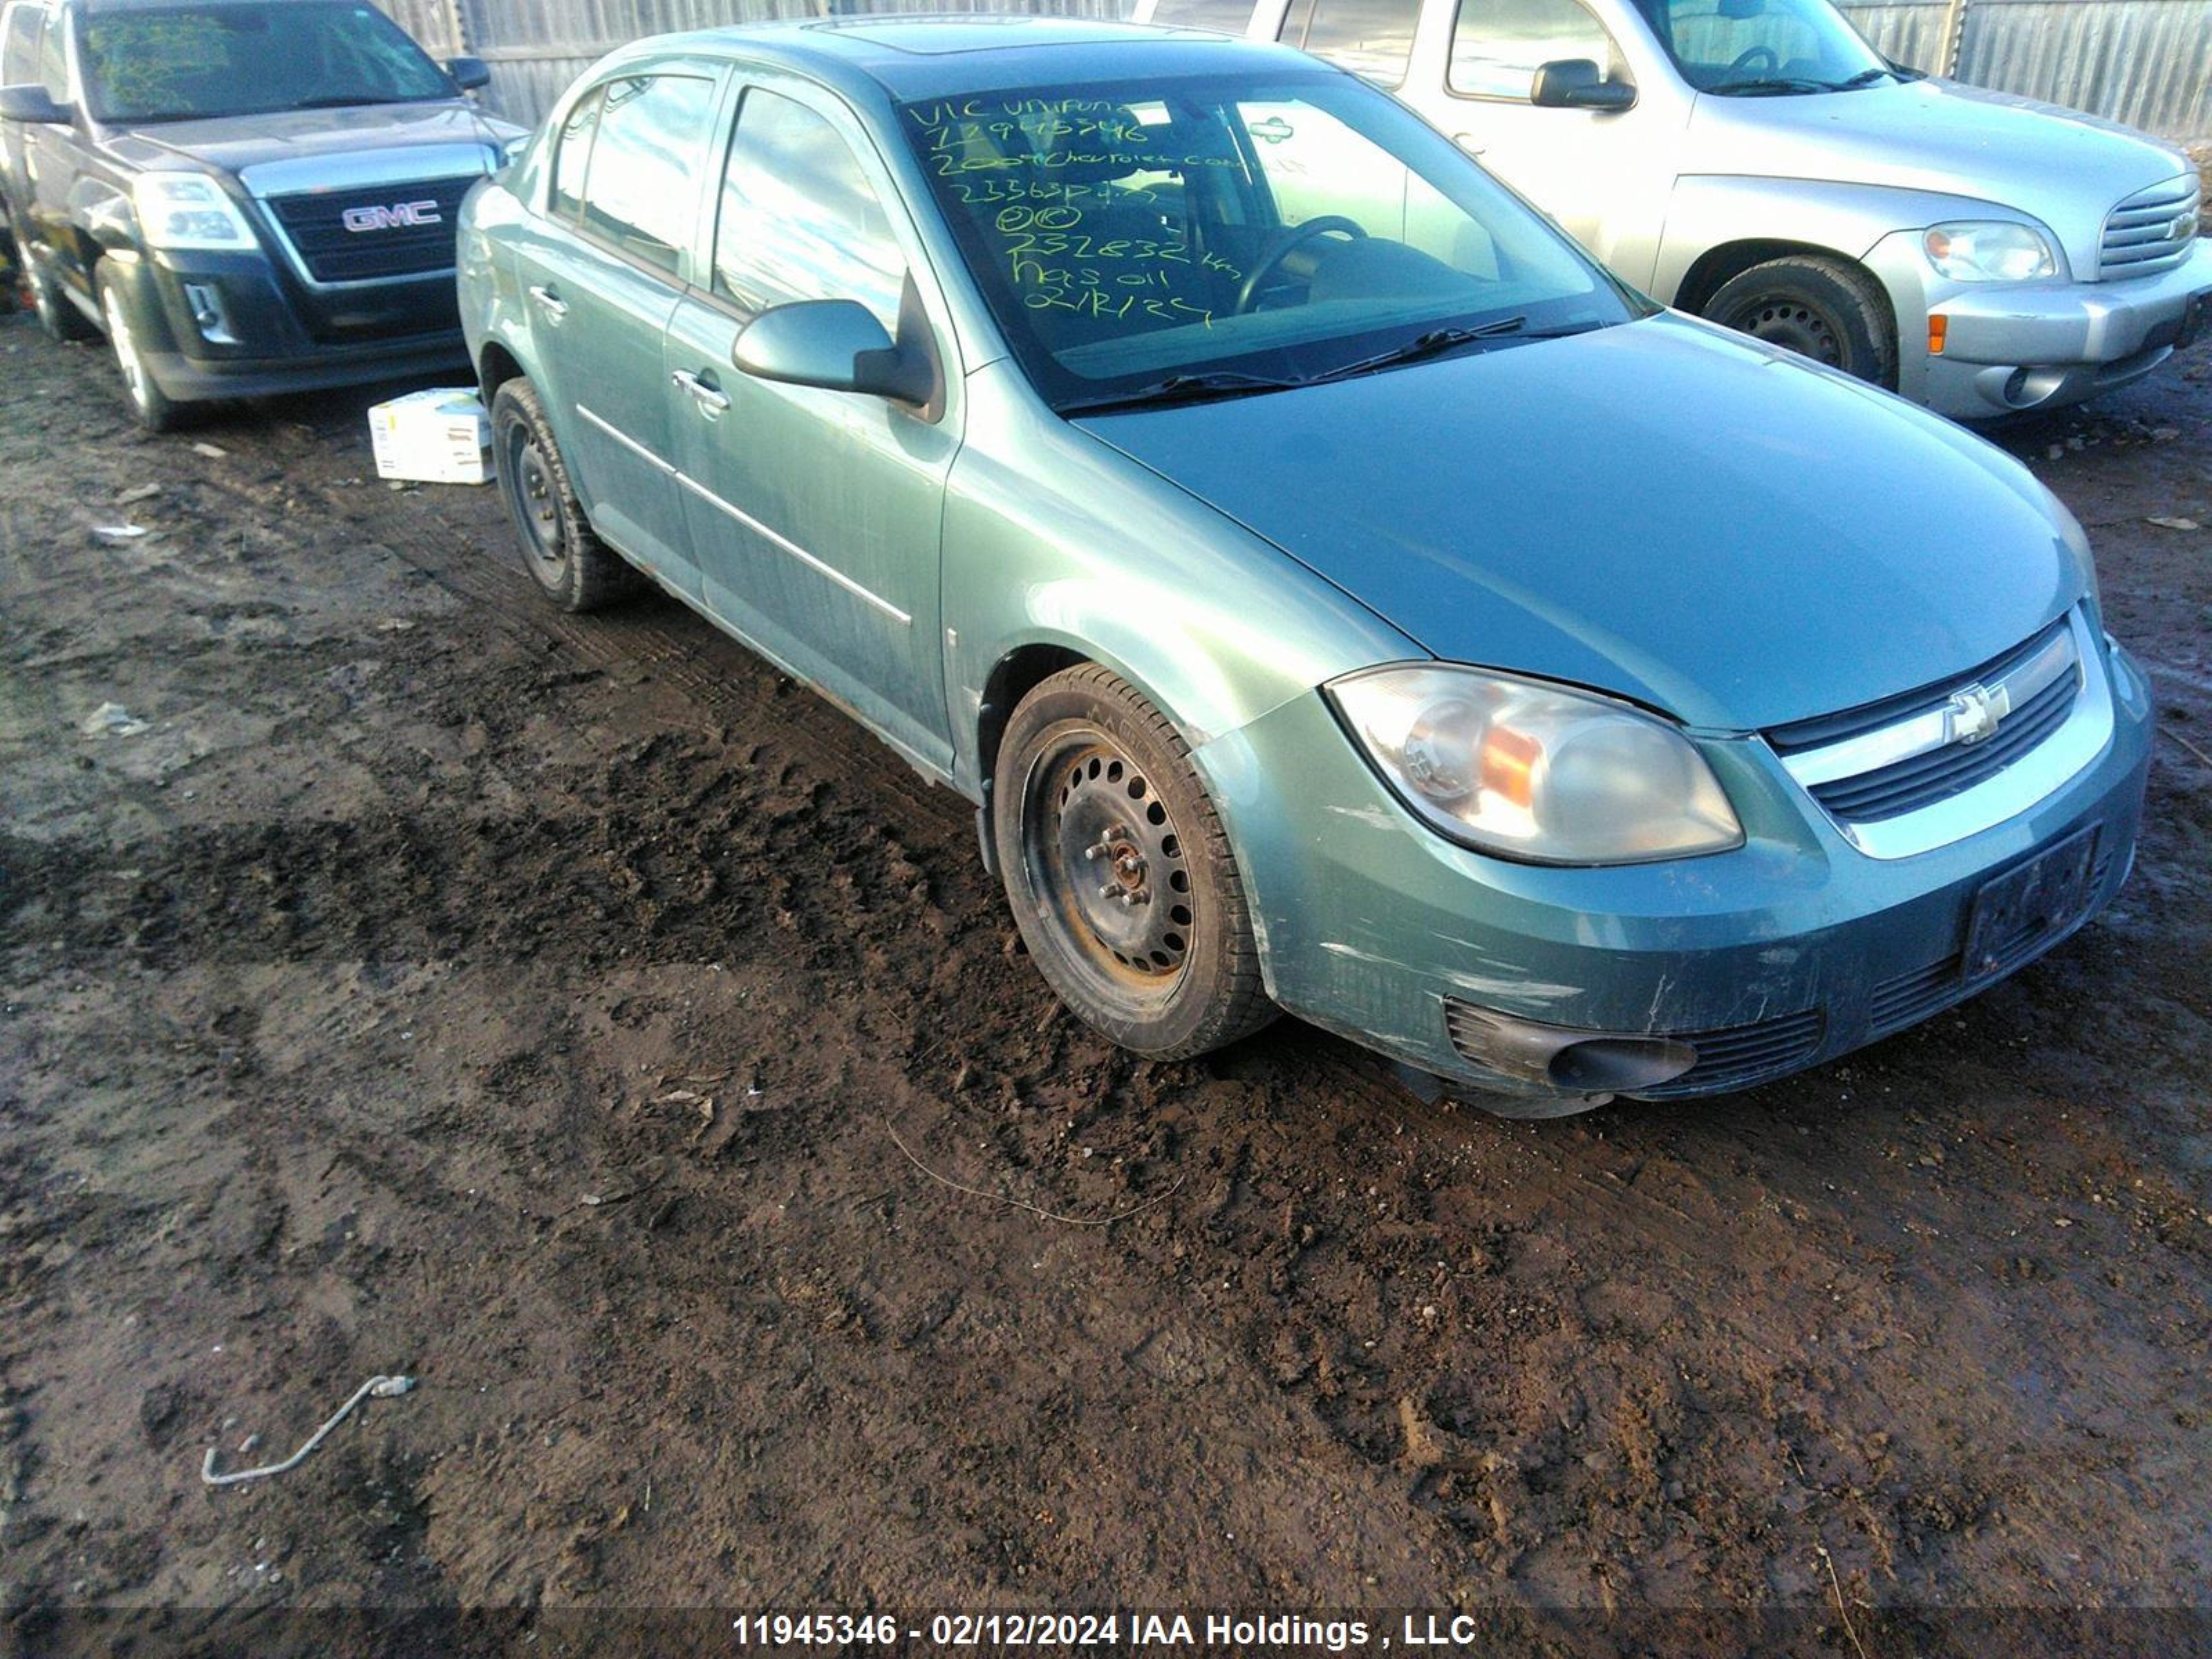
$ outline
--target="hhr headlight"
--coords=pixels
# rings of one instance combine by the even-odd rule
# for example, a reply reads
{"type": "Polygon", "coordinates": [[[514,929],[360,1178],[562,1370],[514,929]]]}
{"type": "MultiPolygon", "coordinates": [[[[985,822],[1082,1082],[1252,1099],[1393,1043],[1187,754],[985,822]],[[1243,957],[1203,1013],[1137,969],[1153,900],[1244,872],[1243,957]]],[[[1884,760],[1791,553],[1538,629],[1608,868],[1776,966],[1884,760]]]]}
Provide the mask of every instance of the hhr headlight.
{"type": "Polygon", "coordinates": [[[133,203],[146,246],[152,249],[246,252],[258,247],[256,236],[236,205],[215,180],[202,173],[180,172],[150,172],[139,175],[132,185],[133,203]]]}
{"type": "Polygon", "coordinates": [[[1710,854],[1742,845],[1743,830],[1725,794],[1699,752],[1674,726],[1619,702],[1498,674],[1440,664],[1366,669],[1329,684],[1327,693],[1383,779],[1418,816],[1446,836],[1487,853],[1528,861],[1565,865],[1625,864],[1710,854]]]}
{"type": "Polygon", "coordinates": [[[2056,276],[2059,270],[2057,252],[2047,237],[2032,226],[2011,222],[1964,222],[1936,225],[1923,234],[1923,246],[1932,266],[1941,276],[1956,282],[2027,281],[2056,276]]]}

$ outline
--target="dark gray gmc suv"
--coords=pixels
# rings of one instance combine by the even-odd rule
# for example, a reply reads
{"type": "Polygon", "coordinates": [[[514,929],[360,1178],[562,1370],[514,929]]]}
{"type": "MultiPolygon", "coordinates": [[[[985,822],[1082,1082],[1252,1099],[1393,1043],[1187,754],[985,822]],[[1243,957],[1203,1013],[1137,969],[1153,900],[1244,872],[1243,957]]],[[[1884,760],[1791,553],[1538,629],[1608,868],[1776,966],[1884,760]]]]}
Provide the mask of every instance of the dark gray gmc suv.
{"type": "Polygon", "coordinates": [[[441,67],[367,0],[13,0],[0,15],[0,190],[40,321],[59,338],[107,335],[139,421],[161,431],[190,403],[371,381],[434,371],[465,361],[454,299],[454,220],[466,191],[499,165],[520,130],[483,116],[464,94],[489,78],[483,63],[462,58],[441,67]]]}

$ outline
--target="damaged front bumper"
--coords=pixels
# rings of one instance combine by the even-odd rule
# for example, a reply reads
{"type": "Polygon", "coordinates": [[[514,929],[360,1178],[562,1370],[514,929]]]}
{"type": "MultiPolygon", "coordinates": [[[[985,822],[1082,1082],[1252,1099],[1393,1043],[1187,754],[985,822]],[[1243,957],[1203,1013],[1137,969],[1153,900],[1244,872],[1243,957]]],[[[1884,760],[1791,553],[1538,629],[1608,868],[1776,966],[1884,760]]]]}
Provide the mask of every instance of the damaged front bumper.
{"type": "Polygon", "coordinates": [[[1905,858],[1875,859],[1856,849],[1792,781],[1761,738],[1699,739],[1747,829],[1746,845],[1730,853],[1645,866],[1569,869],[1510,863],[1447,842],[1413,820],[1353,748],[1319,695],[1297,700],[1195,751],[1209,787],[1229,823],[1252,906],[1270,993],[1285,1010],[1424,1073],[1528,1102],[1688,1097],[1744,1089],[1835,1058],[1985,988],[2045,952],[2097,914],[2119,890],[2132,863],[2153,732],[2148,680],[2117,647],[2110,656],[2112,735],[2093,760],[2027,810],[1947,845],[1905,858]],[[2086,884],[2077,909],[1972,972],[1963,958],[1978,897],[1995,878],[2079,835],[2088,837],[2086,884]]]}

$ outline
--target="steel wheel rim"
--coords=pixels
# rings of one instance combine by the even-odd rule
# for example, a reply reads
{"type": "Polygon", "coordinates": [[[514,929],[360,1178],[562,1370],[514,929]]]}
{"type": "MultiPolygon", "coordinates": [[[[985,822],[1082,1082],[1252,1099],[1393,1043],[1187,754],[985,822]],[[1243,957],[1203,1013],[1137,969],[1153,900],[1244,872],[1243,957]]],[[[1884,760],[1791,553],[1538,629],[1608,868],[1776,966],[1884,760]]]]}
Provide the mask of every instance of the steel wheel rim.
{"type": "Polygon", "coordinates": [[[1032,761],[1024,790],[1021,848],[1027,882],[1062,963],[1104,1003],[1149,1012],[1172,998],[1187,973],[1198,915],[1183,839],[1153,781],[1112,738],[1094,726],[1075,722],[1056,734],[1032,761]]]}
{"type": "Polygon", "coordinates": [[[525,422],[515,420],[507,426],[502,459],[509,506],[530,567],[541,581],[549,586],[556,586],[566,568],[566,551],[552,473],[535,434],[525,422]]]}
{"type": "Polygon", "coordinates": [[[132,404],[143,410],[147,403],[144,371],[116,289],[108,286],[103,296],[102,310],[107,323],[109,338],[132,404]]]}
{"type": "Polygon", "coordinates": [[[1831,367],[1843,367],[1843,340],[1833,319],[1803,300],[1781,295],[1766,295],[1752,298],[1737,307],[1727,325],[1739,331],[1831,367]]]}

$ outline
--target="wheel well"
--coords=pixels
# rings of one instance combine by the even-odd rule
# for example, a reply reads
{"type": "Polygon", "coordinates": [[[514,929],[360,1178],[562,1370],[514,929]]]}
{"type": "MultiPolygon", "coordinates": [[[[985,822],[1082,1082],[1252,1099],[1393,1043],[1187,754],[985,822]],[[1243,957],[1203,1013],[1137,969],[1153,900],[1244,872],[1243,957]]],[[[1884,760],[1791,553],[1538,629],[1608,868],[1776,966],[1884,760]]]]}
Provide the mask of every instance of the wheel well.
{"type": "Polygon", "coordinates": [[[479,377],[483,401],[488,408],[500,385],[522,374],[522,370],[518,360],[503,346],[495,341],[485,343],[480,357],[479,377]]]}
{"type": "Polygon", "coordinates": [[[1033,688],[1052,675],[1089,660],[1079,653],[1060,645],[1033,644],[1017,648],[1000,659],[988,678],[979,714],[977,750],[980,781],[988,802],[1001,736],[1014,709],[1033,688]]]}
{"type": "Polygon", "coordinates": [[[1776,240],[1732,242],[1710,250],[1698,257],[1684,277],[1672,302],[1679,309],[1702,315],[1705,307],[1720,289],[1740,275],[1770,260],[1792,257],[1814,257],[1856,266],[1857,263],[1830,248],[1808,243],[1776,240]]]}

